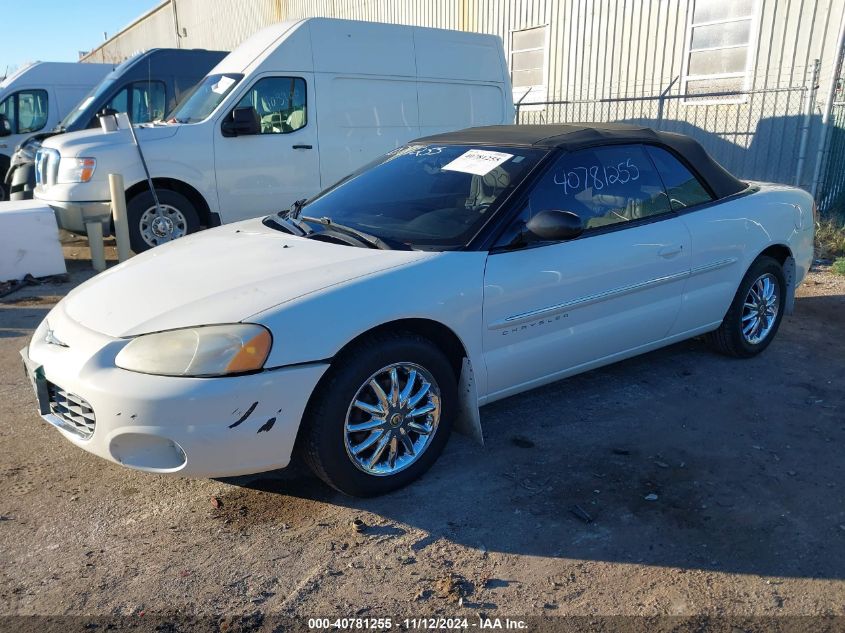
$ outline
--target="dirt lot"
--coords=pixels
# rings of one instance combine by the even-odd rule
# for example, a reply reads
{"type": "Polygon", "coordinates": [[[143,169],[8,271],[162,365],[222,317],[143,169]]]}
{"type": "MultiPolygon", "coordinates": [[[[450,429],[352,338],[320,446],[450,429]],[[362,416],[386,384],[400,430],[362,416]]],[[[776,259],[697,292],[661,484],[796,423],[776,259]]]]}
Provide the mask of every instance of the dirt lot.
{"type": "Polygon", "coordinates": [[[167,478],[128,471],[76,449],[38,416],[17,354],[34,328],[58,298],[86,276],[81,263],[72,261],[72,283],[24,289],[0,300],[0,615],[24,614],[150,617],[155,614],[199,616],[245,615],[257,628],[268,628],[261,615],[403,617],[433,614],[501,617],[539,615],[694,615],[727,616],[845,615],[845,320],[845,279],[816,270],[800,290],[795,314],[785,320],[776,341],[763,356],[743,362],[715,356],[696,339],[483,408],[484,448],[454,435],[441,459],[423,480],[400,492],[372,500],[351,499],[329,490],[299,466],[258,476],[224,481],[167,478]]]}

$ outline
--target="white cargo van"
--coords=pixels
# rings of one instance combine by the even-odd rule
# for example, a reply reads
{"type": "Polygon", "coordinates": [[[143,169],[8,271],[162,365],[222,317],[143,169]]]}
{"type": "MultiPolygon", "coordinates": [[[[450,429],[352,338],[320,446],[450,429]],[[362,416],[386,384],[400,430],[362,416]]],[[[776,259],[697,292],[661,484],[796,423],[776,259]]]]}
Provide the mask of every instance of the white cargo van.
{"type": "Polygon", "coordinates": [[[39,131],[50,130],[70,112],[84,96],[112,70],[112,64],[100,64],[49,62],[38,62],[23,68],[0,82],[0,200],[5,199],[6,191],[2,181],[9,167],[11,157],[17,146],[39,131]]]}
{"type": "Polygon", "coordinates": [[[500,38],[495,36],[407,26],[332,19],[312,18],[283,22],[260,31],[225,58],[173,112],[171,121],[135,128],[161,204],[156,207],[128,129],[105,133],[94,130],[47,138],[36,160],[36,197],[54,206],[62,228],[82,233],[85,222],[98,217],[107,224],[109,202],[108,173],[124,174],[133,250],[142,251],[207,226],[263,215],[289,207],[296,200],[311,196],[372,159],[419,136],[471,126],[514,122],[508,71],[500,38]]]}

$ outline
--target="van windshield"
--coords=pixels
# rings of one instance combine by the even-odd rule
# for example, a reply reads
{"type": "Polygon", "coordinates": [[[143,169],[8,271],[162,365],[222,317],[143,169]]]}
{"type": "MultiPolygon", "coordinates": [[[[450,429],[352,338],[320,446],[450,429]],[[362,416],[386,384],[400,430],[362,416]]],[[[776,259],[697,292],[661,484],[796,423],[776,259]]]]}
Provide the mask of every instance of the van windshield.
{"type": "Polygon", "coordinates": [[[107,92],[111,90],[120,75],[117,71],[113,71],[107,75],[105,79],[95,86],[78,105],[78,107],[71,111],[66,116],[56,127],[56,131],[76,131],[76,125],[79,124],[79,129],[84,128],[88,123],[88,119],[81,120],[83,114],[86,113],[92,102],[101,100],[107,92]]]}
{"type": "Polygon", "coordinates": [[[465,246],[497,211],[501,203],[546,153],[542,150],[518,147],[412,144],[391,152],[349,176],[301,207],[301,218],[317,218],[358,230],[387,241],[400,242],[410,247],[428,250],[447,250],[465,246]]]}
{"type": "Polygon", "coordinates": [[[202,121],[207,118],[232,90],[239,81],[243,78],[242,74],[225,73],[209,75],[204,78],[189,95],[178,104],[172,113],[171,117],[181,123],[194,123],[202,121]]]}

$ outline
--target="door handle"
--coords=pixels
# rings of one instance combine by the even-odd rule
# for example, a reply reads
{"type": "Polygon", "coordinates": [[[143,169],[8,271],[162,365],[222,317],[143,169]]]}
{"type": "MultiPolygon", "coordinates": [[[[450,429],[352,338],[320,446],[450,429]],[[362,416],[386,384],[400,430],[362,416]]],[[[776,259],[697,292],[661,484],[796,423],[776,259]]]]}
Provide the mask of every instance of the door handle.
{"type": "Polygon", "coordinates": [[[309,144],[298,144],[291,147],[294,149],[309,149],[309,150],[313,148],[313,146],[309,144]]]}
{"type": "Polygon", "coordinates": [[[681,253],[683,249],[683,245],[669,245],[660,249],[658,252],[659,255],[664,258],[671,258],[676,256],[681,253]]]}

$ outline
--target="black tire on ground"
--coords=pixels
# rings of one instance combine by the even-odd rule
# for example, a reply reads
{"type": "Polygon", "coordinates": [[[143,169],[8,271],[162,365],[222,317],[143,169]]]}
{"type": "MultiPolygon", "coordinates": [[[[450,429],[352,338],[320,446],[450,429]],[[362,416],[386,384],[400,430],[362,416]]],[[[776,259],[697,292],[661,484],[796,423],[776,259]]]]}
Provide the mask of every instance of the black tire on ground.
{"type": "MultiPolygon", "coordinates": [[[[150,190],[144,190],[133,197],[127,204],[127,211],[130,241],[132,249],[136,254],[148,250],[154,246],[146,241],[142,234],[141,220],[145,211],[156,204],[150,190]]],[[[156,193],[160,204],[169,206],[178,210],[185,219],[185,234],[195,233],[200,227],[199,217],[195,205],[180,193],[167,189],[156,188],[156,193]]]]}
{"type": "Polygon", "coordinates": [[[366,497],[384,494],[409,484],[425,473],[441,454],[450,434],[453,420],[457,413],[457,381],[454,370],[445,355],[429,340],[415,333],[379,333],[367,338],[335,359],[313,396],[304,417],[298,444],[299,452],[314,473],[329,485],[348,495],[366,497]],[[441,402],[441,417],[433,438],[417,460],[395,474],[383,476],[372,475],[358,468],[346,452],[344,427],[347,413],[359,389],[370,377],[381,369],[398,362],[408,362],[421,366],[431,374],[440,390],[441,402]]]}
{"type": "Polygon", "coordinates": [[[718,329],[706,335],[706,341],[714,350],[726,355],[741,358],[747,358],[757,355],[767,348],[777,333],[784,313],[787,286],[782,267],[778,261],[768,256],[760,256],[753,263],[742,280],[722,323],[718,329]],[[777,314],[771,329],[765,338],[755,344],[749,342],[743,337],[742,326],[743,305],[752,285],[762,276],[769,273],[776,279],[779,302],[777,314]]]}
{"type": "Polygon", "coordinates": [[[0,202],[5,202],[8,198],[8,196],[6,187],[5,183],[0,182],[0,202]]]}

